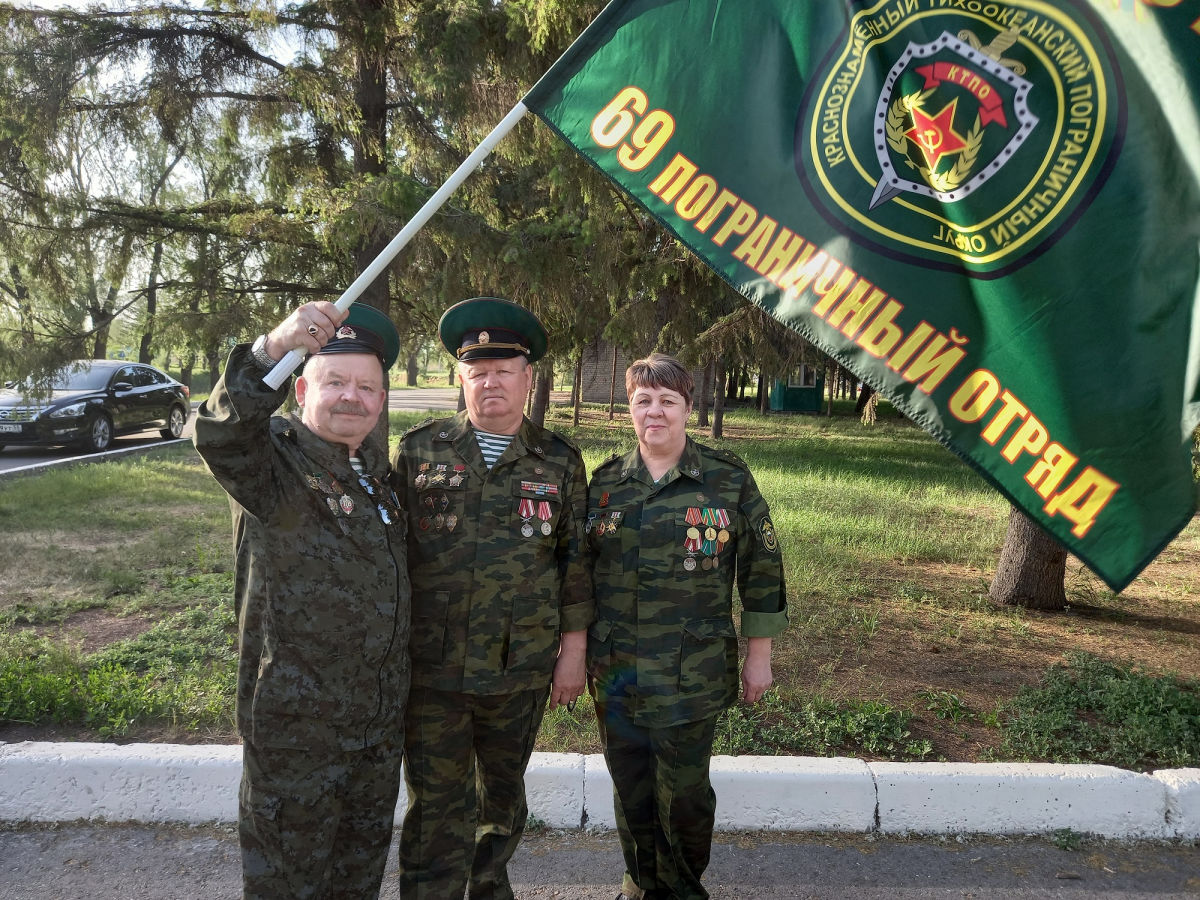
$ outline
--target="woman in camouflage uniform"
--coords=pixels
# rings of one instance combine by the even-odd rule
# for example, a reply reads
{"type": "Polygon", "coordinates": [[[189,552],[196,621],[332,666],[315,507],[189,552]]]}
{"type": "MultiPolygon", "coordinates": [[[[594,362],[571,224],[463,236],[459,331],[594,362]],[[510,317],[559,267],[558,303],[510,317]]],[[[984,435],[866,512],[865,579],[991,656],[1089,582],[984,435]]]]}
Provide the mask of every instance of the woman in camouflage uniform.
{"type": "Polygon", "coordinates": [[[749,640],[741,678],[743,699],[756,703],[772,683],[771,642],[788,624],[781,557],[769,511],[746,464],[729,451],[710,449],[688,438],[685,426],[692,407],[693,377],[673,358],[655,353],[628,368],[626,382],[638,446],[628,454],[614,456],[595,470],[589,489],[587,539],[595,586],[596,620],[589,630],[587,657],[589,687],[596,704],[601,742],[613,781],[616,818],[626,867],[619,899],[708,898],[700,879],[708,863],[715,812],[715,795],[708,776],[717,716],[738,698],[738,646],[733,614],[734,579],[742,602],[741,633],[749,640]]]}

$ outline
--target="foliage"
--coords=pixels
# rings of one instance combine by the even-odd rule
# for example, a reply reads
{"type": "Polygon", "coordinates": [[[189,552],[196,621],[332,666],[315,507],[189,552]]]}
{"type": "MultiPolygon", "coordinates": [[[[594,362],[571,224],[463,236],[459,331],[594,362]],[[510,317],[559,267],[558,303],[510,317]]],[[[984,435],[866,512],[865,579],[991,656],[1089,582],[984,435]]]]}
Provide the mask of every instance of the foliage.
{"type": "Polygon", "coordinates": [[[28,723],[50,723],[80,725],[95,731],[100,737],[121,737],[133,726],[162,723],[193,730],[227,728],[232,719],[231,700],[234,688],[234,669],[228,659],[205,669],[175,667],[163,662],[142,673],[112,661],[84,657],[44,640],[30,640],[21,635],[0,641],[0,720],[28,723]]]}
{"type": "Polygon", "coordinates": [[[1200,764],[1200,680],[1148,676],[1134,667],[1110,663],[1088,654],[1074,653],[1066,664],[1053,667],[1039,686],[1024,689],[999,710],[1003,739],[997,754],[1006,758],[1072,763],[1082,762],[1105,763],[1125,768],[1145,770],[1163,767],[1194,767],[1200,764]]]}
{"type": "MultiPolygon", "coordinates": [[[[0,378],[46,371],[67,358],[105,355],[117,342],[165,365],[173,354],[185,383],[198,367],[213,375],[232,342],[264,330],[305,299],[335,299],[604,6],[600,0],[374,2],[152,3],[143,1],[100,13],[3,7],[0,48],[0,156],[5,163],[0,192],[8,213],[0,220],[0,378]]],[[[641,354],[654,348],[778,375],[816,351],[734,293],[532,115],[520,123],[360,299],[390,312],[400,329],[411,368],[446,306],[469,295],[494,294],[520,301],[542,316],[552,338],[547,367],[572,362],[602,333],[641,354]]]]}
{"type": "Polygon", "coordinates": [[[717,725],[714,753],[735,755],[802,755],[825,756],[850,755],[902,760],[920,760],[930,755],[934,748],[928,740],[914,738],[908,727],[913,715],[876,700],[858,700],[841,704],[822,698],[785,702],[778,690],[772,689],[759,704],[734,706],[722,714],[717,725]]]}

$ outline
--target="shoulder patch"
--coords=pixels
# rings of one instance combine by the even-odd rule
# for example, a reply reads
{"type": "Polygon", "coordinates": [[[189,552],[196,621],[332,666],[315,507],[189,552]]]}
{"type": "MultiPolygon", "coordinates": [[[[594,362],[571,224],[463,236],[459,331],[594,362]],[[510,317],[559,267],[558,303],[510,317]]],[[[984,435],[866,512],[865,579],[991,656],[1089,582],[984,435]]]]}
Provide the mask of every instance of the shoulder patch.
{"type": "Polygon", "coordinates": [[[769,516],[763,516],[759,523],[758,531],[763,547],[767,552],[774,553],[778,551],[778,543],[774,527],[769,516]]]}

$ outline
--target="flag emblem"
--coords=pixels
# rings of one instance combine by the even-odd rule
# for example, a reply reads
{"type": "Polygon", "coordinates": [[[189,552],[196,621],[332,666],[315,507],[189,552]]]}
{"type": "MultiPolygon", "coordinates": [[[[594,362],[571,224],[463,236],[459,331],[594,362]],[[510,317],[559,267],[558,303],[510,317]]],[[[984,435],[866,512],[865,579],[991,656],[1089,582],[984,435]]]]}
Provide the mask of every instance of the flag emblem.
{"type": "Polygon", "coordinates": [[[976,277],[992,277],[1012,271],[1045,250],[1091,200],[1100,183],[1103,164],[1119,149],[1123,124],[1119,88],[1109,81],[1114,67],[1085,18],[1034,0],[996,4],[994,17],[966,14],[952,7],[898,17],[890,29],[871,30],[877,8],[860,11],[851,24],[848,38],[811,90],[797,135],[795,158],[798,173],[816,204],[851,227],[856,239],[911,261],[965,272],[976,277]]]}

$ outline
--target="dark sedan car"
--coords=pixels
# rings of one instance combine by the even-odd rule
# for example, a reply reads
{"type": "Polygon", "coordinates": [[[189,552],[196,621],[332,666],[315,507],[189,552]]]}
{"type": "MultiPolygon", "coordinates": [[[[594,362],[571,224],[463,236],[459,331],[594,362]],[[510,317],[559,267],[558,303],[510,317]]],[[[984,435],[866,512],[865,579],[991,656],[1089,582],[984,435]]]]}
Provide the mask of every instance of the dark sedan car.
{"type": "Polygon", "coordinates": [[[107,449],[113,437],[158,428],[164,439],[175,439],[181,436],[190,409],[188,388],[153,366],[117,360],[82,360],[65,365],[51,378],[49,394],[21,387],[0,390],[0,450],[7,444],[67,445],[75,443],[94,453],[107,449]]]}

